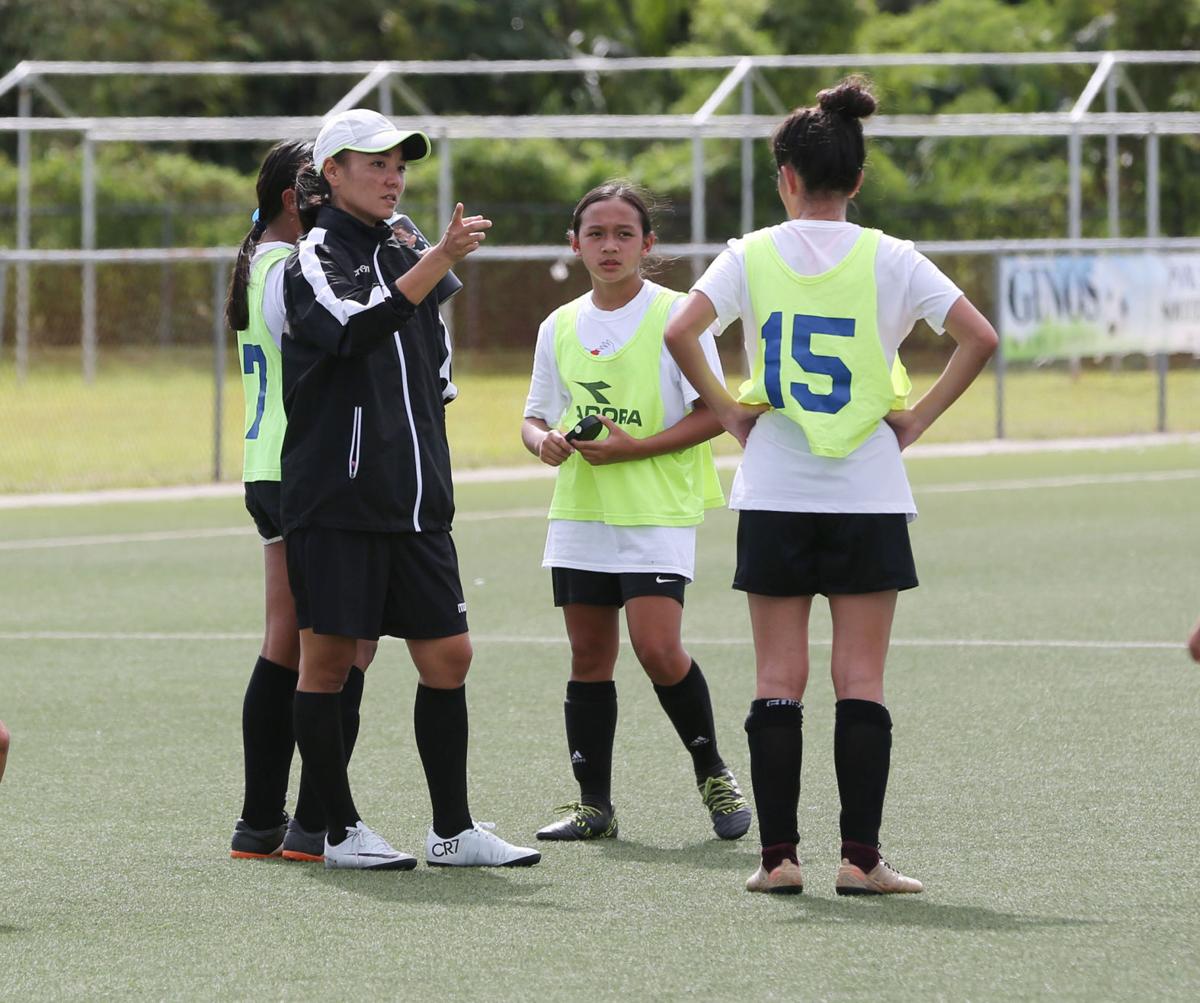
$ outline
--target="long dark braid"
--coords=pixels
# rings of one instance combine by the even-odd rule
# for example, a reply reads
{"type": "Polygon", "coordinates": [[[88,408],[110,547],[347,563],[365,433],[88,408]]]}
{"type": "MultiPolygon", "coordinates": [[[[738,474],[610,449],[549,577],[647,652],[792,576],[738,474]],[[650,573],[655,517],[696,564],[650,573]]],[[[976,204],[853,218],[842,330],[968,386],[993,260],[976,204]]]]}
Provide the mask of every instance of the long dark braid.
{"type": "Polygon", "coordinates": [[[251,261],[257,244],[266,229],[282,210],[282,199],[285,191],[295,187],[298,172],[306,162],[311,162],[313,144],[301,141],[283,141],[273,146],[268,152],[261,166],[256,186],[258,204],[255,221],[241,243],[229,286],[225,307],[225,319],[231,330],[238,331],[245,330],[249,323],[249,312],[247,294],[251,261]]]}

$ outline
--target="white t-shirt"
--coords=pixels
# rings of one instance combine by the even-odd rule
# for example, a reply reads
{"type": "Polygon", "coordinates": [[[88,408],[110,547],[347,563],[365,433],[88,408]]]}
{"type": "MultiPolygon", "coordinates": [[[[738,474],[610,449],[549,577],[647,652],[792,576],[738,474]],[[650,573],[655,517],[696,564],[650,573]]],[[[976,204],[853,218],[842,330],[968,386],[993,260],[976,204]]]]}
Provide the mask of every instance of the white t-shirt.
{"type": "MultiPolygon", "coordinates": [[[[281,340],[286,328],[286,314],[284,302],[284,257],[270,266],[265,279],[262,313],[264,321],[277,348],[281,348],[281,340]]],[[[290,251],[294,245],[279,241],[268,241],[257,245],[251,259],[251,268],[262,255],[270,251],[282,248],[290,251]]]]}
{"type": "MultiPolygon", "coordinates": [[[[894,433],[883,420],[867,440],[846,458],[813,456],[801,427],[778,411],[764,412],[751,432],[731,491],[730,508],[796,512],[903,513],[915,519],[916,509],[894,433]]],[[[941,335],[947,312],[963,293],[909,242],[882,235],[876,256],[877,328],[886,361],[890,368],[899,346],[920,318],[941,335]]],[[[849,222],[792,220],[767,229],[786,265],[799,274],[813,277],[833,268],[849,253],[863,229],[849,222]]],[[[748,365],[754,364],[760,328],[751,303],[746,273],[744,238],[734,239],[693,287],[706,295],[716,310],[721,331],[740,316],[743,324],[748,365]]]]}
{"type": "MultiPolygon", "coordinates": [[[[602,522],[550,519],[542,566],[616,573],[654,572],[694,579],[695,527],[646,526],[642,527],[610,526],[602,522]]],[[[630,340],[654,297],[665,288],[647,279],[638,294],[624,306],[614,311],[599,310],[588,296],[578,311],[576,329],[582,347],[599,356],[613,355],[630,340]]],[[[554,428],[568,409],[572,396],[560,377],[554,349],[557,309],[542,322],[538,332],[531,383],[524,411],[526,417],[538,417],[554,428]]],[[[698,396],[664,346],[660,360],[660,387],[664,411],[664,427],[671,427],[687,415],[698,396]]],[[[716,327],[702,334],[701,343],[710,368],[724,381],[714,338],[716,327]]],[[[672,305],[671,316],[682,305],[682,298],[672,305]]]]}

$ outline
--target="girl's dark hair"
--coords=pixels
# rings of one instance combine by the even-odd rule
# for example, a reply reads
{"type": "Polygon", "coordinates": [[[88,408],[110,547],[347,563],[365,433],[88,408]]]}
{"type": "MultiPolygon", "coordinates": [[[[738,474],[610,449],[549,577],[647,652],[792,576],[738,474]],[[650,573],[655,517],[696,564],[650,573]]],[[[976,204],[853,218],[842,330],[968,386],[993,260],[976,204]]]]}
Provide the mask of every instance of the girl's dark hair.
{"type": "Polygon", "coordinates": [[[256,183],[257,199],[257,219],[242,241],[229,286],[225,308],[226,322],[233,331],[245,330],[249,323],[247,292],[251,260],[256,246],[264,231],[282,210],[282,196],[287,189],[295,187],[298,172],[305,163],[311,161],[313,149],[311,143],[299,141],[283,141],[273,146],[264,158],[256,183]]]}
{"type": "Polygon", "coordinates": [[[835,86],[818,92],[816,106],[796,109],[775,130],[772,136],[772,147],[777,166],[790,165],[796,170],[808,192],[848,194],[854,190],[865,161],[865,144],[861,120],[875,112],[877,103],[867,80],[860,76],[849,76],[835,86]]]}
{"type": "Polygon", "coordinates": [[[651,213],[652,199],[646,191],[633,183],[616,178],[594,188],[584,195],[577,204],[573,212],[571,231],[578,238],[584,211],[593,204],[612,199],[622,199],[636,210],[640,219],[644,236],[653,232],[651,213]]]}

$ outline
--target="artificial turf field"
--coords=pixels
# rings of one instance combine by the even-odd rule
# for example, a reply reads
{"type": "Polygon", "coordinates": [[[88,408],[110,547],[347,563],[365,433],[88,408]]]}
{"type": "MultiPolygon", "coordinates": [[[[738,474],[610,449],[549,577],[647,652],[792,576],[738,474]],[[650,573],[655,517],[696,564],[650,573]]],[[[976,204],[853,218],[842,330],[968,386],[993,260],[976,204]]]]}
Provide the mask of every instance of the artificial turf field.
{"type": "MultiPolygon", "coordinates": [[[[1200,610],[1200,444],[1137,450],[909,461],[922,515],[912,529],[922,587],[901,597],[887,679],[896,732],[883,847],[895,864],[927,882],[924,896],[881,900],[836,898],[837,809],[825,614],[815,618],[800,815],[803,897],[749,896],[741,884],[755,866],[756,830],[737,844],[713,840],[683,750],[627,648],[618,669],[620,707],[613,785],[622,838],[601,844],[543,845],[544,861],[532,870],[356,874],[299,864],[229,860],[228,838],[241,798],[239,702],[259,645],[261,589],[260,549],[237,499],[0,511],[0,712],[15,736],[7,775],[0,787],[0,998],[421,998],[1192,999],[1200,992],[1200,872],[1195,865],[1200,808],[1200,668],[1187,659],[1182,642],[1200,610]]],[[[549,481],[460,486],[456,532],[477,655],[467,689],[472,713],[472,811],[522,842],[573,792],[561,724],[567,650],[540,558],[549,481]]],[[[351,779],[367,823],[419,856],[430,811],[410,728],[414,675],[401,643],[385,641],[369,676],[351,779]]],[[[744,598],[730,591],[735,517],[718,510],[699,531],[698,582],[689,589],[684,637],[711,683],[724,756],[749,789],[742,720],[754,688],[744,598]]]]}

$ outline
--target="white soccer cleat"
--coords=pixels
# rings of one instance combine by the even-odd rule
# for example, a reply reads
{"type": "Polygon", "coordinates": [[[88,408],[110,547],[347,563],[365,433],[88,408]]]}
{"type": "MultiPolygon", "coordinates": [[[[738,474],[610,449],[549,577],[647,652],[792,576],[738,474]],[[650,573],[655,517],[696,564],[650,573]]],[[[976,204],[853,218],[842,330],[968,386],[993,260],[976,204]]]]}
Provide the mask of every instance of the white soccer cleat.
{"type": "Polygon", "coordinates": [[[326,868],[389,870],[409,870],[415,868],[417,861],[415,857],[396,850],[385,840],[369,828],[361,820],[353,827],[346,827],[347,838],[334,847],[326,838],[324,846],[324,863],[326,868]]]}
{"type": "Polygon", "coordinates": [[[902,874],[883,859],[870,871],[866,873],[843,857],[836,877],[835,886],[836,893],[841,896],[854,895],[916,894],[923,892],[923,884],[918,880],[902,874]]]}
{"type": "Polygon", "coordinates": [[[445,838],[437,835],[431,827],[426,838],[426,859],[429,866],[504,867],[532,866],[541,860],[541,853],[529,848],[514,846],[492,832],[493,823],[475,822],[471,829],[464,830],[453,837],[445,838]]]}
{"type": "Polygon", "coordinates": [[[799,894],[803,893],[804,881],[800,864],[785,858],[769,873],[760,862],[759,869],[746,880],[746,889],[751,892],[757,892],[777,894],[799,894]]]}

